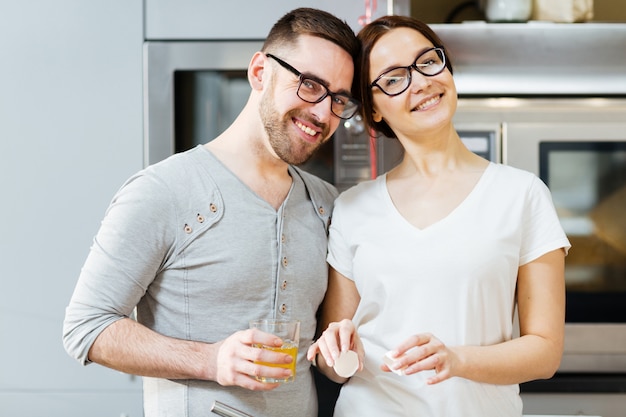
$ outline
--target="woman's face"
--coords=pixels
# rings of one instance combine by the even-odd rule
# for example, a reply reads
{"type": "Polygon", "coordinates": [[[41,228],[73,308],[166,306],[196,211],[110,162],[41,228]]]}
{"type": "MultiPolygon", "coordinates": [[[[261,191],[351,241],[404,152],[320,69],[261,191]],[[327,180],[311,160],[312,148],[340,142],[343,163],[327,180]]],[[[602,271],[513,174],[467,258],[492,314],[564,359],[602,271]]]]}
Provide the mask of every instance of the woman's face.
{"type": "MultiPolygon", "coordinates": [[[[438,130],[450,127],[452,118],[456,110],[457,100],[457,92],[452,76],[446,67],[440,74],[433,76],[425,76],[412,69],[411,74],[411,82],[407,90],[397,96],[388,96],[377,87],[372,88],[374,117],[375,121],[385,120],[398,137],[413,137],[417,135],[428,133],[434,133],[438,130]]],[[[373,82],[380,75],[391,68],[411,65],[422,52],[434,47],[431,42],[416,30],[408,28],[396,28],[383,35],[376,43],[370,53],[370,63],[369,82],[373,82]]]]}

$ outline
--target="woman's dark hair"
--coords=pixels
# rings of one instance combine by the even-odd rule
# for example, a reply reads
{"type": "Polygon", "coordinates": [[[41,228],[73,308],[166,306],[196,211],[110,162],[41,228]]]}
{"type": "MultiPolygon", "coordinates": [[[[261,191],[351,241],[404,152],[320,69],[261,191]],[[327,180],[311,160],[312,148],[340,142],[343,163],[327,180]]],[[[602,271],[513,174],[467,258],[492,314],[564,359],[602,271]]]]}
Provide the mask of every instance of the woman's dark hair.
{"type": "MultiPolygon", "coordinates": [[[[377,19],[366,25],[358,34],[358,39],[361,43],[362,50],[357,67],[359,70],[359,85],[356,91],[356,98],[361,101],[363,117],[367,126],[384,135],[390,138],[396,138],[396,135],[385,121],[375,122],[373,118],[373,100],[371,84],[369,80],[370,62],[370,53],[376,43],[383,35],[396,28],[406,28],[413,29],[420,33],[434,45],[432,46],[445,48],[441,40],[431,28],[426,24],[412,17],[391,15],[393,16],[384,16],[377,19]]],[[[453,72],[452,63],[446,50],[446,66],[452,75],[453,72]]]]}

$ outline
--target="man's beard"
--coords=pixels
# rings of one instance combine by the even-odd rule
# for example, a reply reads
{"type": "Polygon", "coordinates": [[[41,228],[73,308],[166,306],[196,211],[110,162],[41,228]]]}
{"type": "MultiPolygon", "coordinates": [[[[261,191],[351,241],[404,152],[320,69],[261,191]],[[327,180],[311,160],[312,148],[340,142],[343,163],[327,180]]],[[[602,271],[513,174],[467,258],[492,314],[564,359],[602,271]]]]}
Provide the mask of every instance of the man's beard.
{"type": "MultiPolygon", "coordinates": [[[[264,93],[260,103],[260,116],[265,130],[268,136],[270,145],[279,158],[285,162],[292,165],[299,165],[304,163],[309,160],[322,145],[325,141],[319,141],[313,144],[304,141],[299,138],[292,138],[288,132],[292,121],[292,117],[298,115],[298,111],[294,110],[287,113],[282,121],[280,120],[278,111],[276,111],[272,97],[273,95],[273,87],[264,93]]],[[[322,135],[327,135],[327,128],[323,128],[322,135]]],[[[306,119],[304,116],[300,118],[306,119]]]]}

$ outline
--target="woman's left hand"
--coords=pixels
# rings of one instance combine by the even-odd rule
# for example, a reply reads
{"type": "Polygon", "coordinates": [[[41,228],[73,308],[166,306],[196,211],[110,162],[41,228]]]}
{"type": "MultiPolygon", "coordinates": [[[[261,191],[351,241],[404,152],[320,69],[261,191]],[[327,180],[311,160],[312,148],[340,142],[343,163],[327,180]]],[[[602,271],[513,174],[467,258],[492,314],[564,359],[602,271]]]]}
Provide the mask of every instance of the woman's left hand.
{"type": "Polygon", "coordinates": [[[454,371],[458,363],[459,359],[455,352],[433,335],[428,333],[424,333],[411,336],[403,342],[391,353],[392,357],[395,361],[390,367],[385,364],[381,365],[381,369],[387,372],[395,370],[402,370],[403,374],[408,375],[415,374],[422,371],[429,370],[434,370],[436,374],[426,380],[428,384],[435,384],[443,381],[455,375],[454,371]]]}

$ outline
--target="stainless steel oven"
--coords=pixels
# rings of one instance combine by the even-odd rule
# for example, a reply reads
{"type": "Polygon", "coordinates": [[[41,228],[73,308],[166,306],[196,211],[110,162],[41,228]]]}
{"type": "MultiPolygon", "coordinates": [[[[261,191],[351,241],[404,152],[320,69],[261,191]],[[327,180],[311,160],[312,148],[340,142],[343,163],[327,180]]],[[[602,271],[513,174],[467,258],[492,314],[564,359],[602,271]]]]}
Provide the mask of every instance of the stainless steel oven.
{"type": "Polygon", "coordinates": [[[626,24],[596,24],[564,25],[530,22],[525,24],[486,24],[432,25],[444,41],[455,65],[455,78],[460,99],[455,123],[496,123],[501,134],[501,162],[533,172],[549,186],[562,224],[573,246],[566,260],[566,311],[564,356],[557,374],[549,380],[521,384],[525,414],[567,414],[623,417],[626,404],[626,74],[626,53],[626,24]]]}
{"type": "Polygon", "coordinates": [[[549,187],[562,224],[573,246],[566,260],[566,335],[565,350],[560,372],[611,373],[626,373],[626,99],[555,98],[551,99],[525,98],[492,98],[488,99],[460,99],[457,120],[498,123],[502,133],[502,163],[527,170],[539,176],[549,187]]]}

